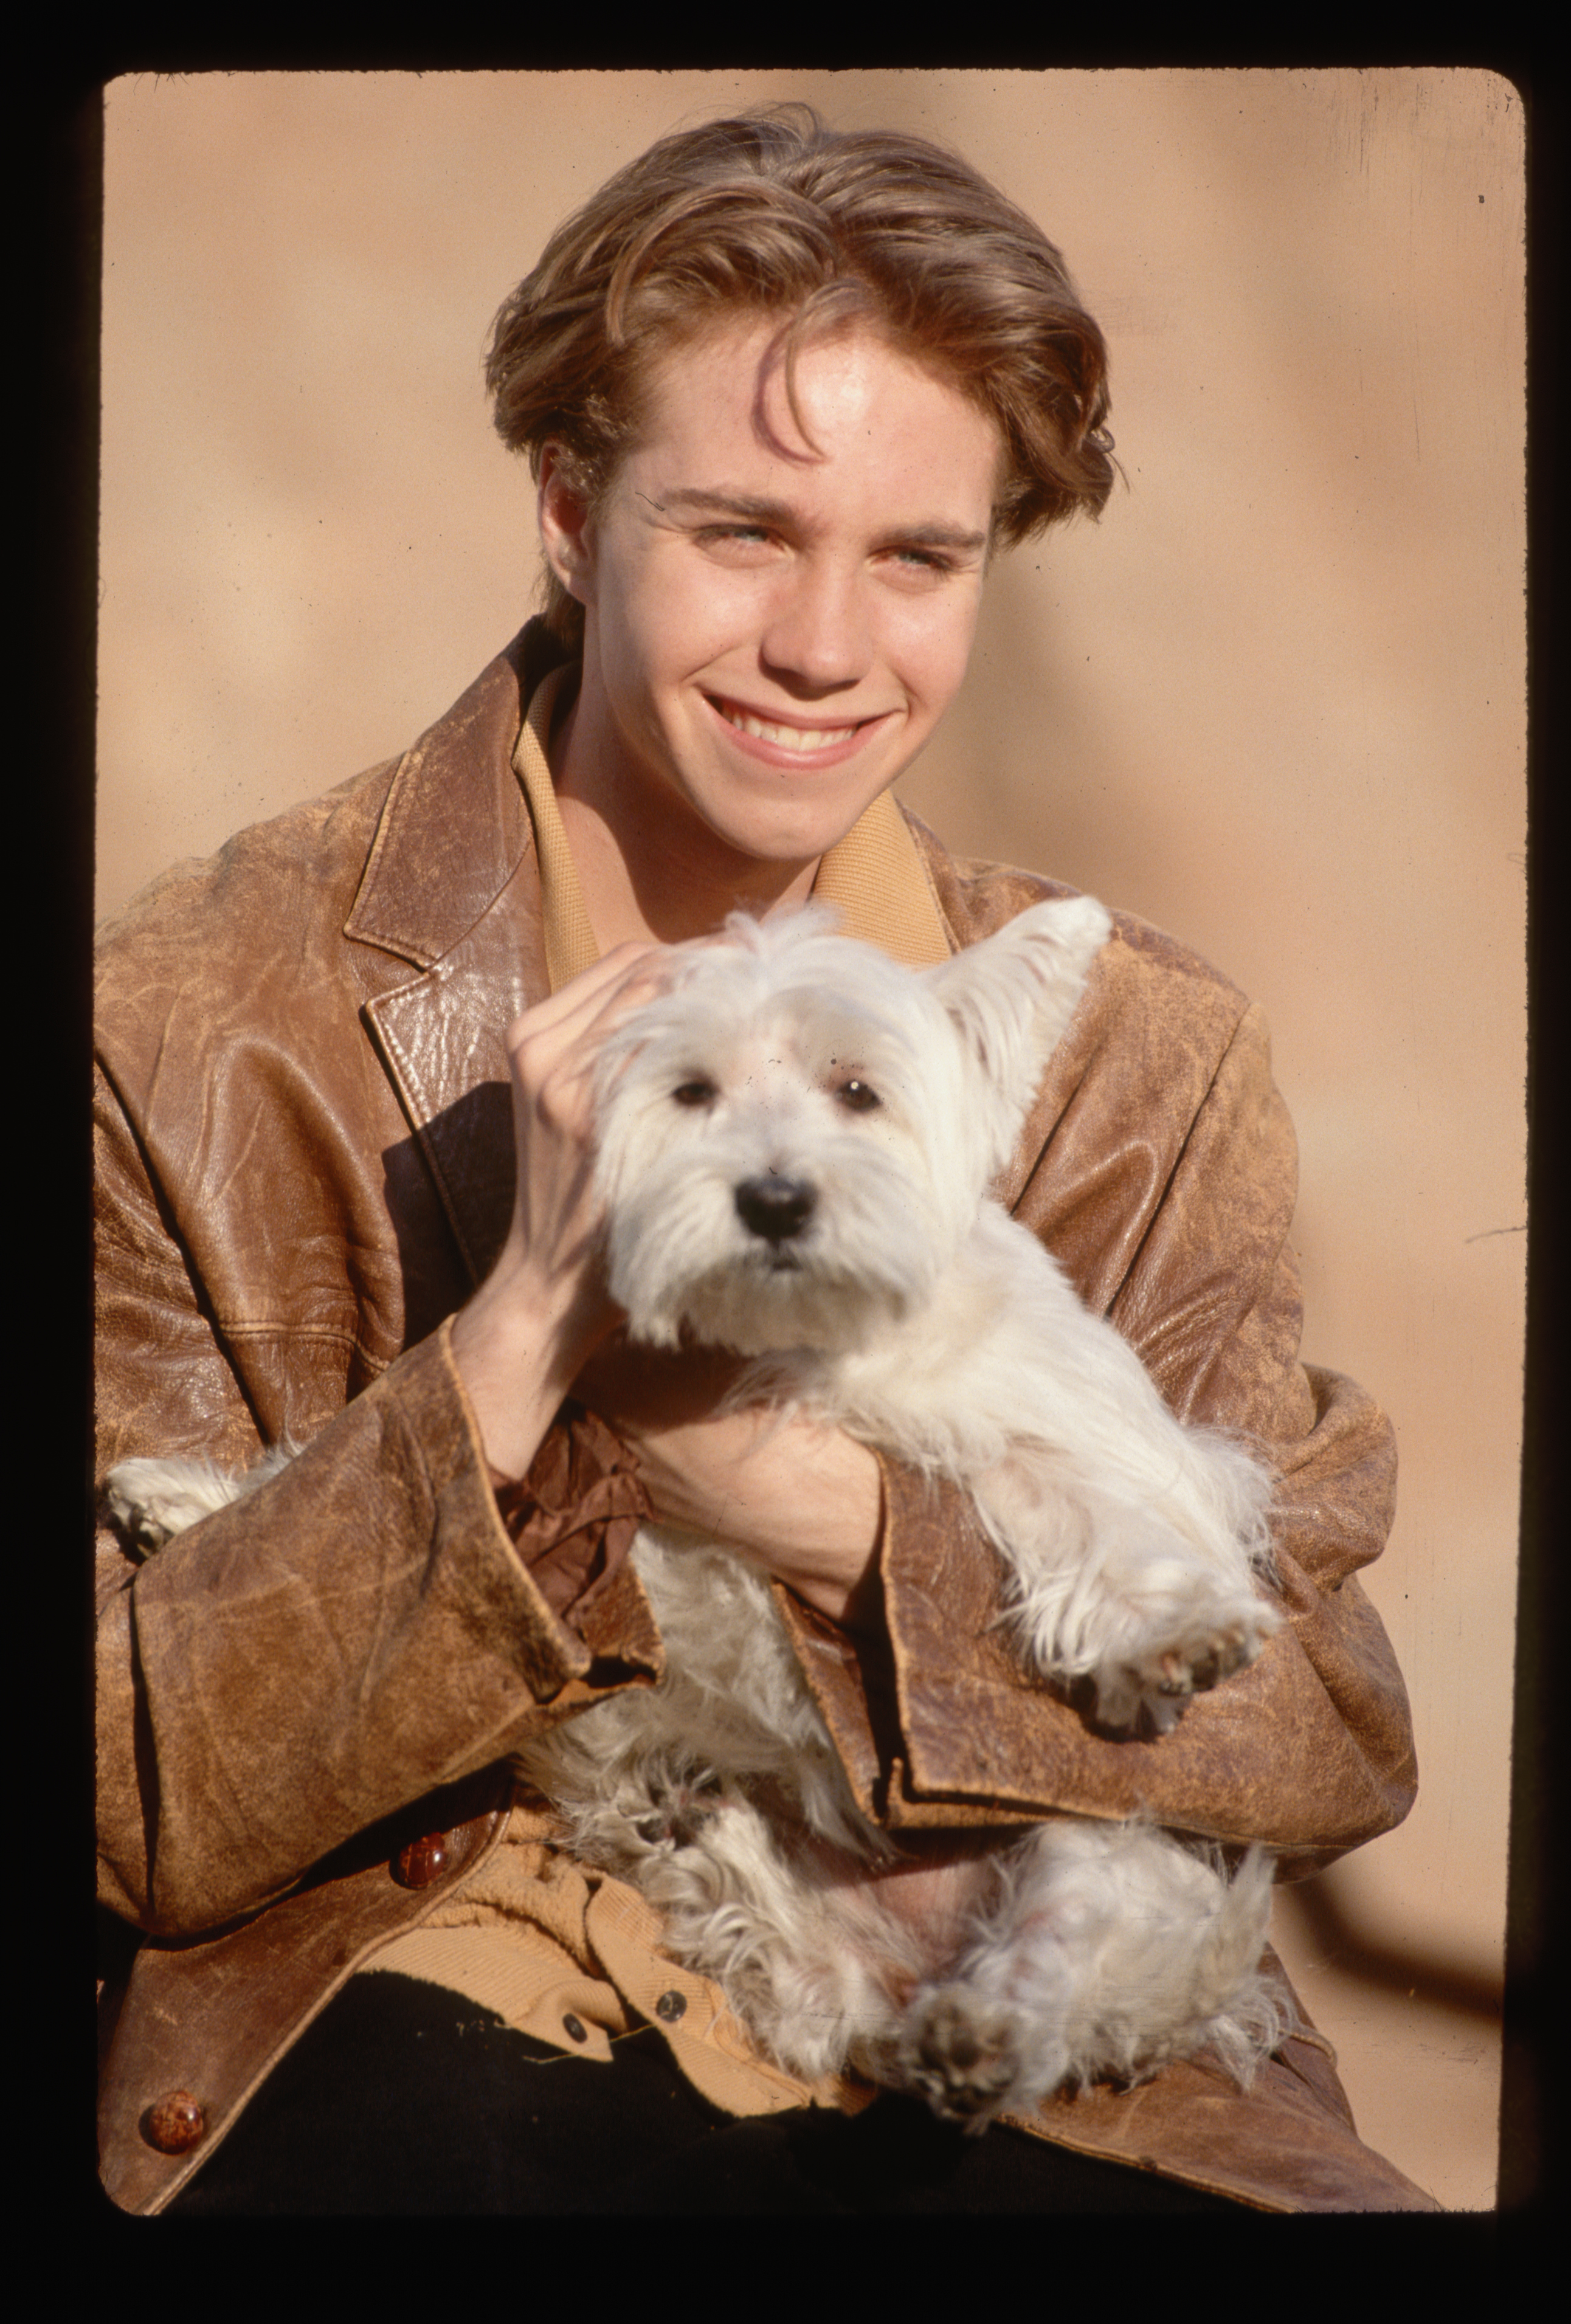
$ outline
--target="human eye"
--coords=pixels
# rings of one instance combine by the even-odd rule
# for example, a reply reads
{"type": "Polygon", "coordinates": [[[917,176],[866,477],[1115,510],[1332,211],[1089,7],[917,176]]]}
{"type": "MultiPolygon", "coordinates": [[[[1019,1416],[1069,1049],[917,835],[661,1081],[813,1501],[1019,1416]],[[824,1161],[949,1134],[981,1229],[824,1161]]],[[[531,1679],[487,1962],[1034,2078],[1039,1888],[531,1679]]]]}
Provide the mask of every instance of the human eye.
{"type": "Polygon", "coordinates": [[[938,584],[951,578],[958,568],[956,559],[948,552],[915,544],[892,544],[884,553],[885,567],[898,577],[919,584],[938,584]]]}
{"type": "Polygon", "coordinates": [[[696,537],[700,546],[711,551],[722,554],[753,555],[768,552],[773,547],[773,537],[766,526],[739,522],[725,524],[708,524],[699,528],[696,537]]]}

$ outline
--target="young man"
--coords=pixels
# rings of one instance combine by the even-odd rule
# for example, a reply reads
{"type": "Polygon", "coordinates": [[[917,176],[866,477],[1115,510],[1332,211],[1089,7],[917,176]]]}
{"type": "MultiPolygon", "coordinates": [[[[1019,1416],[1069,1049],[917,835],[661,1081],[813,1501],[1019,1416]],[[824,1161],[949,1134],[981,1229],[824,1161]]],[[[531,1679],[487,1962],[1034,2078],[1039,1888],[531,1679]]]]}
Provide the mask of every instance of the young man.
{"type": "Polygon", "coordinates": [[[109,1921],[145,1938],[106,1990],[103,2173],[117,2202],[141,2209],[1115,2209],[1243,2200],[1278,2209],[1426,2208],[1426,2199],[1359,2144],[1317,2035],[1289,2040],[1246,2097],[1197,2064],[1170,2069],[1132,2098],[1099,2089],[972,2142],[846,2081],[809,2089],[749,2052],[703,1978],[670,1968],[642,1900],[555,1851],[546,1811],[514,1796],[506,1758],[539,1725],[658,1670],[659,1641],[625,1553],[644,1508],[723,1536],[771,1572],[858,1798],[911,1850],[1049,1812],[1153,1816],[1227,1843],[1262,1840],[1307,1869],[1399,1821],[1413,1794],[1406,1697],[1355,1575],[1390,1522],[1390,1429],[1352,1384],[1298,1369],[1290,1142],[1255,1015],[1215,972],[1148,928],[1122,921],[1026,1129],[1006,1196],[1132,1342],[1179,1411],[1250,1432],[1276,1462],[1281,1637],[1160,1744],[1107,1742],[1055,1697],[1021,1689],[995,1643],[996,1563],[967,1507],[832,1430],[717,1415],[725,1367],[626,1351],[596,1268],[589,1083],[605,1033],[660,980],[663,945],[827,896],[855,933],[915,964],[947,957],[1053,889],[1033,875],[956,862],[890,797],[962,682],[989,554],[1109,492],[1103,343],[1042,234],[955,158],[903,137],[836,136],[790,111],[677,135],[622,172],[564,227],[498,318],[488,369],[501,429],[535,470],[549,607],[408,755],[154,886],[106,939],[100,1042],[100,1472],[134,1453],[194,1452],[236,1466],[285,1437],[307,1448],[282,1475],[139,1567],[111,1527],[100,1540],[100,1868],[109,1921]]]}

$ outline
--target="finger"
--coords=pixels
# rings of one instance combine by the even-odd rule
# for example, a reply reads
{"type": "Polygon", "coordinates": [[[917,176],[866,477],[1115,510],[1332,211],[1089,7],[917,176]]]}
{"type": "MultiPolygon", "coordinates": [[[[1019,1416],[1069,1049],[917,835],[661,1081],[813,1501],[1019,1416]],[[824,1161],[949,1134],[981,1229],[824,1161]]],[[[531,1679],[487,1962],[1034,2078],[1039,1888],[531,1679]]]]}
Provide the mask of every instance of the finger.
{"type": "Polygon", "coordinates": [[[610,999],[641,982],[649,982],[651,990],[658,989],[652,968],[670,949],[657,945],[626,944],[620,945],[523,1013],[509,1029],[509,1043],[525,1030],[545,1034],[568,1030],[593,1020],[610,999]]]}
{"type": "Polygon", "coordinates": [[[621,1021],[634,1008],[663,991],[670,980],[675,947],[628,944],[621,946],[516,1020],[508,1036],[510,1048],[526,1042],[543,1042],[549,1049],[569,1047],[621,1021]]]}
{"type": "Polygon", "coordinates": [[[663,988],[669,977],[672,948],[652,944],[626,944],[514,1022],[506,1043],[514,1087],[515,1129],[521,1153],[532,1149],[537,1130],[551,1143],[561,1140],[583,1153],[592,1140],[597,1074],[605,1041],[617,1028],[663,988]]]}
{"type": "Polygon", "coordinates": [[[589,1076],[605,1039],[625,1017],[661,989],[658,948],[652,947],[637,958],[596,964],[600,973],[590,972],[513,1022],[505,1038],[505,1047],[513,1078],[522,1093],[532,1099],[554,1081],[574,1085],[589,1076]]]}

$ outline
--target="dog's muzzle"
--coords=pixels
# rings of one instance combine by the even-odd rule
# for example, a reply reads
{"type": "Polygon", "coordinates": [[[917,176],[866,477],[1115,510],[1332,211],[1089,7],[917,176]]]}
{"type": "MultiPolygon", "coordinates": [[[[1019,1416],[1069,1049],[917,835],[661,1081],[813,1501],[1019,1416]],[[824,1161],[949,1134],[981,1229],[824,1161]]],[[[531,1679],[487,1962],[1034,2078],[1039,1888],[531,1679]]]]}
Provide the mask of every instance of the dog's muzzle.
{"type": "Polygon", "coordinates": [[[734,1190],[736,1211],[750,1231],[776,1247],[799,1236],[817,1205],[816,1189],[809,1184],[775,1172],[742,1181],[734,1190]]]}

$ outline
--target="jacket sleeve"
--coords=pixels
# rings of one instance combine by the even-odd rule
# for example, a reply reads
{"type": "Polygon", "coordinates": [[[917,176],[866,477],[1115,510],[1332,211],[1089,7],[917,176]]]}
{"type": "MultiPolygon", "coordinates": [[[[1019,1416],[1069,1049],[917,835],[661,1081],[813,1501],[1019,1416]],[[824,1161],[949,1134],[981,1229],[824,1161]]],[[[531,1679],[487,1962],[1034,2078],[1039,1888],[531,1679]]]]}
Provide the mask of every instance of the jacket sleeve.
{"type": "MultiPolygon", "coordinates": [[[[504,1523],[444,1327],[397,1360],[339,1412],[276,1480],[195,1526],[140,1567],[110,1524],[97,1534],[97,1723],[100,1899],[117,1914],[164,1935],[208,1930],[282,1894],[338,1844],[431,1790],[504,1757],[540,1724],[609,1687],[659,1670],[659,1642],[642,1593],[625,1564],[566,1621],[531,1576],[529,1551],[614,1524],[629,1537],[643,1502],[635,1480],[598,1423],[561,1423],[536,1463],[537,1505],[516,1541],[504,1523]]],[[[127,1457],[196,1453],[244,1468],[262,1448],[235,1355],[187,1261],[180,1235],[111,1089],[101,1087],[97,1120],[97,1477],[127,1457]]]]}
{"type": "Polygon", "coordinates": [[[1296,1192],[1296,1142],[1271,1077],[1264,1019],[1237,1000],[1221,1032],[1164,1041],[1161,1019],[1180,1013],[1160,991],[1134,1060],[1114,1010],[1095,1010],[1053,1071],[1036,1119],[1049,1125],[1017,1195],[1017,1212],[1065,1262],[1082,1294],[1122,1330],[1182,1416],[1246,1434],[1277,1469],[1272,1595],[1289,1618],[1253,1665],[1193,1702],[1173,1733],[1156,1740],[1107,1738],[1012,1661],[997,1626],[999,1566],[963,1496],[886,1463],[883,1572],[889,1652],[846,1637],[792,1603],[786,1609],[800,1656],[865,1807],[892,1828],[1016,1820],[1051,1810],[1123,1817],[1139,1813],[1225,1842],[1265,1841],[1281,1852],[1287,1877],[1304,1875],[1400,1821],[1414,1798],[1416,1774],[1408,1699],[1384,1630],[1356,1576],[1382,1547],[1394,1508],[1395,1453],[1390,1422],[1350,1380],[1300,1367],[1298,1273],[1287,1240],[1296,1192]]]}

